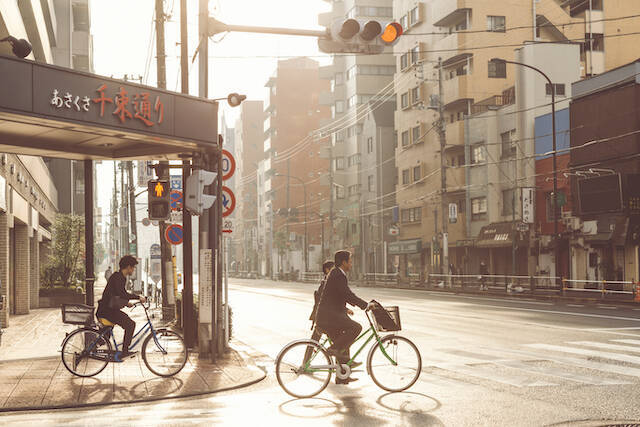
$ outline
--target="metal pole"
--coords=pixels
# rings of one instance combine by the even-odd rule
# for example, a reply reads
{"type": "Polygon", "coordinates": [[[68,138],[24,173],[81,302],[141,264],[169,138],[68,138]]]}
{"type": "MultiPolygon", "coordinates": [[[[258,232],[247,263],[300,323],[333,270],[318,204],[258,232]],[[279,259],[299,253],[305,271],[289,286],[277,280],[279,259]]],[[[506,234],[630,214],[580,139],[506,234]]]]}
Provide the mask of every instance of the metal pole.
{"type": "Polygon", "coordinates": [[[445,155],[446,143],[446,125],[444,115],[444,105],[443,103],[444,97],[442,63],[441,57],[438,60],[438,72],[439,102],[438,106],[439,114],[439,126],[440,148],[441,180],[441,201],[442,223],[441,274],[447,274],[448,270],[448,233],[447,214],[447,194],[446,171],[445,155]]]}
{"type": "Polygon", "coordinates": [[[209,36],[224,32],[243,32],[267,34],[274,34],[287,35],[304,36],[324,38],[328,38],[328,32],[326,31],[298,29],[275,27],[248,26],[240,25],[228,25],[213,18],[208,19],[209,36]]]}
{"type": "Polygon", "coordinates": [[[93,181],[93,161],[87,158],[84,163],[85,198],[84,202],[85,216],[85,286],[86,290],[85,299],[85,305],[94,306],[94,284],[95,280],[94,273],[94,230],[93,226],[94,222],[94,213],[93,198],[94,194],[93,181]]]}
{"type": "Polygon", "coordinates": [[[308,264],[308,245],[309,247],[308,238],[308,232],[307,223],[308,219],[307,214],[307,197],[306,184],[302,181],[301,180],[303,187],[304,193],[305,215],[305,220],[304,229],[305,237],[304,239],[305,243],[304,252],[305,272],[309,271],[308,264]]]}
{"type": "MultiPolygon", "coordinates": [[[[132,237],[132,241],[135,245],[135,249],[132,254],[137,258],[138,254],[137,227],[137,223],[135,203],[135,190],[133,178],[133,165],[132,161],[127,161],[128,186],[129,190],[130,219],[131,233],[132,237]]],[[[141,276],[139,279],[141,280],[141,276]]]]}

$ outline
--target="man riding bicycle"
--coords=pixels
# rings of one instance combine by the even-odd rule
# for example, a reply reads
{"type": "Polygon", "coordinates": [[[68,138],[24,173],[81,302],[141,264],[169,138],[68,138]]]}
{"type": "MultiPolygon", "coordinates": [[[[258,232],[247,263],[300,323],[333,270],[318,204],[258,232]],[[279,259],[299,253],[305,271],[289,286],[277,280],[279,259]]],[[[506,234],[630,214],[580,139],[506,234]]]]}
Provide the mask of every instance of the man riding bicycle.
{"type": "Polygon", "coordinates": [[[120,309],[126,306],[130,307],[134,305],[128,300],[137,299],[142,303],[146,303],[146,298],[127,292],[125,288],[128,276],[132,275],[138,263],[135,257],[127,255],[120,259],[119,264],[120,270],[111,275],[103,292],[102,299],[98,301],[98,308],[96,314],[97,319],[105,319],[124,328],[123,352],[121,358],[133,356],[137,352],[129,352],[129,348],[135,328],[135,322],[126,314],[120,309]]]}
{"type": "MultiPolygon", "coordinates": [[[[316,323],[321,330],[327,334],[334,344],[327,351],[341,364],[345,364],[350,360],[349,349],[362,330],[362,326],[349,318],[346,303],[359,307],[363,310],[373,307],[373,302],[368,303],[355,295],[349,288],[346,274],[352,268],[352,261],[351,252],[344,250],[335,252],[334,259],[335,265],[328,276],[321,295],[316,314],[316,323]]],[[[336,377],[336,384],[347,384],[358,379],[352,378],[340,379],[336,377]]],[[[352,364],[353,368],[358,364],[352,364]]]]}

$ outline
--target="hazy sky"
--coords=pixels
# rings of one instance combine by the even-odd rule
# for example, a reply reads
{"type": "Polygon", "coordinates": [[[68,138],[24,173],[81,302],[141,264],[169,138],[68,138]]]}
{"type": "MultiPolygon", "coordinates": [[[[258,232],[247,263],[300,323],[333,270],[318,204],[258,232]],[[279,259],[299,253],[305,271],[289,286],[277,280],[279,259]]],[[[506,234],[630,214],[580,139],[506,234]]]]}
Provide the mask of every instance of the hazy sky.
{"type": "MultiPolygon", "coordinates": [[[[95,73],[121,79],[125,74],[144,77],[143,83],[156,86],[154,0],[92,0],[91,7],[95,73]]],[[[231,92],[244,93],[251,99],[263,99],[265,94],[264,84],[275,69],[278,57],[285,58],[291,56],[311,56],[326,64],[330,59],[318,52],[316,38],[252,34],[230,33],[215,35],[209,42],[209,98],[224,97],[231,92]]],[[[317,25],[318,14],[330,10],[330,4],[321,0],[213,0],[209,2],[210,15],[228,24],[287,27],[295,28],[322,29],[317,25]]],[[[165,40],[167,79],[167,89],[180,91],[180,57],[179,34],[180,0],[164,0],[165,13],[171,15],[165,27],[165,40]]],[[[198,95],[198,60],[190,63],[198,44],[198,0],[188,0],[188,19],[190,70],[190,94],[198,95]]],[[[104,212],[108,211],[112,188],[113,162],[104,162],[97,167],[99,177],[98,202],[104,212]]],[[[237,111],[231,111],[223,105],[228,122],[232,127],[237,111]]]]}

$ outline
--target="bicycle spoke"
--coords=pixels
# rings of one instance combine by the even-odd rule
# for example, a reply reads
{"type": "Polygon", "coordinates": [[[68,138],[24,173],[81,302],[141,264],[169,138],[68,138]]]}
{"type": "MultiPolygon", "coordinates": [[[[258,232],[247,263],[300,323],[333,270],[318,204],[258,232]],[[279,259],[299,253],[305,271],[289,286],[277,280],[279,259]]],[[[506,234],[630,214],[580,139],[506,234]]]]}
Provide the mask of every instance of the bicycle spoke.
{"type": "Polygon", "coordinates": [[[323,390],[327,385],[330,380],[332,369],[331,358],[316,344],[312,344],[304,342],[298,342],[290,345],[283,350],[276,361],[276,376],[279,383],[284,390],[292,396],[301,398],[314,396],[323,390]]]}
{"type": "Polygon", "coordinates": [[[109,360],[103,356],[110,350],[110,346],[106,341],[102,339],[96,330],[81,329],[74,332],[66,338],[62,350],[61,355],[64,366],[73,374],[86,377],[95,375],[102,371],[107,365],[109,360]]]}
{"type": "Polygon", "coordinates": [[[155,336],[151,334],[145,339],[142,352],[143,359],[147,367],[155,374],[161,376],[169,376],[174,375],[180,371],[186,363],[188,355],[186,346],[181,336],[169,330],[159,330],[155,336]]]}
{"type": "Polygon", "coordinates": [[[386,390],[391,391],[400,391],[405,390],[415,383],[420,373],[421,367],[421,357],[415,345],[409,340],[405,338],[397,336],[389,336],[384,338],[380,344],[376,346],[370,354],[368,361],[370,373],[373,380],[377,385],[386,390]]]}

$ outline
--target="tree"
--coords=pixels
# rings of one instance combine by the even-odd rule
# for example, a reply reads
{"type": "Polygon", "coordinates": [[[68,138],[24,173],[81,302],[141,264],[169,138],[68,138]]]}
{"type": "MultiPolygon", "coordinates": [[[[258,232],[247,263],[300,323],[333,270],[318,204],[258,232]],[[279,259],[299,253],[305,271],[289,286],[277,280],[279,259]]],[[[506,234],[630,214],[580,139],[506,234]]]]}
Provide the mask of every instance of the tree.
{"type": "Polygon", "coordinates": [[[74,285],[78,282],[84,283],[84,261],[85,257],[84,232],[84,217],[69,214],[57,214],[53,227],[51,251],[47,262],[42,271],[42,283],[49,286],[59,283],[66,287],[74,285]]]}

